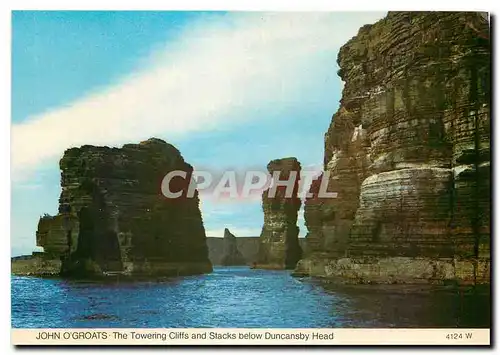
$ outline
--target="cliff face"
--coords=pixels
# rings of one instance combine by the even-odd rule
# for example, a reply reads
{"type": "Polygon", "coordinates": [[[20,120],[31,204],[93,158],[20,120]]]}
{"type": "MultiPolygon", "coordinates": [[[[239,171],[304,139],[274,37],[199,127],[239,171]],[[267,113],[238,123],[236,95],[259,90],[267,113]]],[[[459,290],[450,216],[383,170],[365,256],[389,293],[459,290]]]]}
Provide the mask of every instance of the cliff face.
{"type": "MultiPolygon", "coordinates": [[[[238,237],[235,238],[237,248],[243,256],[244,263],[240,265],[253,265],[257,263],[259,250],[260,241],[259,237],[238,237]]],[[[222,260],[224,256],[224,238],[216,237],[207,237],[207,244],[209,252],[209,258],[213,266],[214,265],[223,265],[222,260]]],[[[305,247],[305,238],[299,238],[299,244],[303,250],[305,247]]]]}
{"type": "MultiPolygon", "coordinates": [[[[236,247],[241,254],[243,258],[243,263],[238,265],[250,265],[257,259],[259,244],[259,237],[235,237],[235,241],[236,247]]],[[[209,258],[213,266],[214,265],[224,265],[223,260],[225,256],[226,247],[226,243],[225,238],[215,237],[207,237],[207,243],[209,254],[209,258]]]]}
{"type": "MultiPolygon", "coordinates": [[[[489,25],[483,13],[395,12],[375,24],[362,27],[357,35],[342,47],[338,55],[339,75],[345,83],[340,106],[325,136],[324,170],[330,172],[328,191],[338,192],[337,199],[322,200],[316,196],[307,200],[305,206],[308,254],[298,267],[297,272],[315,275],[340,276],[356,282],[373,281],[387,282],[450,279],[465,282],[489,282],[490,206],[490,56],[489,25]]],[[[310,190],[316,194],[319,185],[316,181],[310,190]]]]}
{"type": "Polygon", "coordinates": [[[221,265],[229,266],[232,265],[245,265],[246,262],[238,248],[236,238],[226,227],[224,231],[223,246],[223,256],[221,261],[221,265]]]}
{"type": "Polygon", "coordinates": [[[62,190],[59,201],[59,214],[53,217],[47,216],[40,218],[37,234],[37,245],[44,247],[44,259],[58,259],[62,261],[61,274],[78,277],[116,273],[141,276],[164,276],[207,272],[211,270],[197,192],[193,198],[186,197],[188,179],[173,180],[169,187],[173,191],[183,191],[183,195],[175,200],[167,198],[161,194],[161,181],[168,172],[175,170],[186,171],[189,178],[193,169],[182,157],[177,148],[158,139],[150,139],[139,144],[127,144],[120,148],[86,146],[68,149],[60,161],[62,190]]]}
{"type": "Polygon", "coordinates": [[[299,229],[297,225],[298,211],[301,205],[301,202],[297,195],[299,186],[299,180],[301,167],[296,158],[285,158],[271,161],[267,166],[268,170],[271,175],[275,172],[279,172],[279,180],[283,181],[288,180],[293,171],[296,176],[289,198],[286,194],[287,186],[277,186],[275,197],[268,195],[272,187],[263,192],[262,196],[264,216],[264,223],[260,237],[259,256],[258,255],[257,267],[267,268],[286,269],[294,268],[298,260],[301,258],[302,252],[298,239],[299,229]]]}

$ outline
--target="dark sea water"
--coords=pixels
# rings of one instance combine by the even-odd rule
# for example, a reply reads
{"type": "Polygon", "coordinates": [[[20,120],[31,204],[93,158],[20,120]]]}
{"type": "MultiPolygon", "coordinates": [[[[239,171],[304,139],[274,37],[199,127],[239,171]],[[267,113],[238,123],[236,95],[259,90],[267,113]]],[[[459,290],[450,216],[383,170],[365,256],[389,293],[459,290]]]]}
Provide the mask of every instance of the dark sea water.
{"type": "Polygon", "coordinates": [[[177,278],[160,282],[80,282],[63,280],[13,276],[11,280],[12,300],[12,326],[16,328],[38,328],[121,327],[132,328],[149,327],[162,328],[217,327],[278,328],[321,327],[490,327],[490,296],[487,290],[421,286],[382,285],[338,286],[325,284],[310,278],[293,278],[288,271],[253,270],[246,267],[221,267],[206,275],[177,278]]]}

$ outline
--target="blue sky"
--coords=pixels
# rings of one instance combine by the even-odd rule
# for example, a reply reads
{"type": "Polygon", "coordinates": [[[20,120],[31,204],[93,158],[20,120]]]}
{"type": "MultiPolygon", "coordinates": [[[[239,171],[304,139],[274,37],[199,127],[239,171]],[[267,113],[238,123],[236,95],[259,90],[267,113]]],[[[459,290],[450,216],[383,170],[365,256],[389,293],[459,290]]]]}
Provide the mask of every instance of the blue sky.
{"type": "MultiPolygon", "coordinates": [[[[220,170],[225,168],[264,169],[269,160],[289,156],[296,156],[303,166],[321,166],[323,159],[323,138],[341,95],[342,84],[337,75],[336,57],[339,47],[357,33],[359,27],[383,17],[384,13],[274,13],[130,12],[14,12],[12,16],[12,189],[11,242],[13,255],[29,253],[35,249],[35,233],[39,216],[45,213],[55,214],[60,191],[58,161],[65,148],[87,144],[118,146],[128,142],[136,142],[155,136],[174,144],[193,167],[220,170]]],[[[202,197],[202,210],[207,236],[220,236],[226,226],[239,236],[259,235],[263,220],[260,200],[229,202],[202,197]]],[[[299,227],[304,237],[306,230],[301,220],[299,227]]]]}

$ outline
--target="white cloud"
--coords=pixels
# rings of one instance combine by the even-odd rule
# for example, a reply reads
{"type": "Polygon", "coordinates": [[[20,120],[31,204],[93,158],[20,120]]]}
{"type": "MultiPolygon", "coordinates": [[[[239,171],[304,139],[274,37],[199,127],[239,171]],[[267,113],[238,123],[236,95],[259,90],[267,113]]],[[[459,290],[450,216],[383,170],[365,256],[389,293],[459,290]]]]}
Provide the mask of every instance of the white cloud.
{"type": "Polygon", "coordinates": [[[231,124],[238,121],[242,115],[237,114],[267,103],[285,103],[290,100],[300,100],[301,83],[307,78],[314,78],[316,60],[328,50],[335,54],[339,47],[357,33],[359,27],[383,17],[382,13],[231,13],[227,15],[211,15],[187,27],[175,42],[152,54],[144,63],[143,69],[129,75],[121,81],[76,101],[33,117],[12,127],[12,163],[14,178],[33,170],[46,160],[60,157],[66,148],[86,144],[115,145],[142,140],[163,133],[172,138],[197,130],[215,130],[223,124],[231,124]]]}

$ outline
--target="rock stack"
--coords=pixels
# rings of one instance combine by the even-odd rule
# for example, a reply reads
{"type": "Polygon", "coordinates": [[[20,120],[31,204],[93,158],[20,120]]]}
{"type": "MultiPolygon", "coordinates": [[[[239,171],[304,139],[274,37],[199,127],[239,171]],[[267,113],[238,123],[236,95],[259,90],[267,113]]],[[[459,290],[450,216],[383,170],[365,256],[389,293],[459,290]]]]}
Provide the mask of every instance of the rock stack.
{"type": "MultiPolygon", "coordinates": [[[[44,248],[44,253],[35,257],[39,259],[60,261],[60,275],[71,277],[89,277],[116,274],[136,276],[166,276],[204,273],[212,270],[208,257],[205,233],[197,193],[192,197],[187,197],[187,187],[193,168],[185,162],[180,153],[175,147],[159,139],[153,138],[138,144],[127,144],[120,148],[85,146],[66,150],[60,162],[62,190],[59,201],[59,214],[55,216],[45,216],[40,219],[37,234],[37,245],[44,248]],[[174,170],[186,171],[187,179],[173,179],[170,185],[170,191],[182,191],[180,198],[167,198],[161,192],[161,184],[165,175],[174,170]]],[[[44,274],[43,270],[32,270],[32,274],[44,274]]],[[[37,259],[36,265],[41,265],[37,259]]]]}
{"type": "Polygon", "coordinates": [[[224,231],[223,244],[223,256],[221,261],[221,265],[226,266],[242,265],[246,265],[247,263],[240,251],[239,251],[236,238],[226,227],[224,231]]]}
{"type": "Polygon", "coordinates": [[[293,269],[298,261],[301,257],[302,253],[298,238],[299,230],[297,224],[298,212],[302,203],[298,195],[299,183],[301,167],[296,158],[284,158],[271,161],[267,166],[268,171],[272,176],[274,172],[279,172],[279,180],[284,181],[289,179],[292,183],[291,187],[283,186],[277,186],[275,195],[270,197],[270,192],[273,188],[272,186],[263,192],[262,197],[262,203],[264,215],[264,223],[260,237],[259,253],[256,268],[285,269],[293,269]],[[287,188],[289,189],[291,195],[287,196],[287,188]],[[295,174],[295,179],[290,178],[291,174],[295,174]]]}

